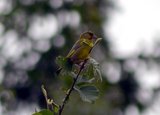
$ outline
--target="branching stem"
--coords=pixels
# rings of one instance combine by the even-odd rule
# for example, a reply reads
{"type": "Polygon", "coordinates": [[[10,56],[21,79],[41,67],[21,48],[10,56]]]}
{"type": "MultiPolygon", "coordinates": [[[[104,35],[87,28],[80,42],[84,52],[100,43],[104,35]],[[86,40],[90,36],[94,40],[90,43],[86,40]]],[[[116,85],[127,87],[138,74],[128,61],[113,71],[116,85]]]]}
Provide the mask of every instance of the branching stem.
{"type": "Polygon", "coordinates": [[[62,106],[60,106],[59,111],[59,115],[61,115],[65,105],[70,96],[70,95],[73,90],[77,80],[80,74],[83,69],[85,64],[86,64],[87,60],[88,59],[84,60],[84,61],[80,67],[79,73],[78,71],[76,78],[75,76],[75,78],[71,87],[67,92],[65,97],[62,103],[62,106]]]}

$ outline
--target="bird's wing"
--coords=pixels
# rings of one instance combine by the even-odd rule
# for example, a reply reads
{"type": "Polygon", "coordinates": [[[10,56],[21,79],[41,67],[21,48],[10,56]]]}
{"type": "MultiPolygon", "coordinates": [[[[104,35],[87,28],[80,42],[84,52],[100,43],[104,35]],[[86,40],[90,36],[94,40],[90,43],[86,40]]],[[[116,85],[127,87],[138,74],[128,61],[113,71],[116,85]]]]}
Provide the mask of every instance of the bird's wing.
{"type": "Polygon", "coordinates": [[[75,52],[75,51],[81,47],[83,43],[82,40],[78,40],[73,46],[70,51],[66,57],[68,58],[72,56],[75,52]]]}
{"type": "Polygon", "coordinates": [[[94,46],[93,42],[89,41],[91,40],[83,39],[79,39],[74,45],[70,51],[67,56],[67,58],[71,57],[74,53],[75,54],[76,51],[84,44],[89,45],[87,46],[93,47],[94,46]]]}

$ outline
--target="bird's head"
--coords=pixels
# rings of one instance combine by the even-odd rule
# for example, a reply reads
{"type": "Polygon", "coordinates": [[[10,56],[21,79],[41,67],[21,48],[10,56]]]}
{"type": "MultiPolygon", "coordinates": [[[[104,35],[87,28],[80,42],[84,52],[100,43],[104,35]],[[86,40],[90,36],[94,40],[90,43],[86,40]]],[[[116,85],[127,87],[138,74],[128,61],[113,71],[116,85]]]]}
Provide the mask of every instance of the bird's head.
{"type": "Polygon", "coordinates": [[[83,33],[82,33],[80,37],[80,39],[88,39],[89,40],[96,39],[96,35],[95,37],[94,34],[92,32],[88,31],[83,33]],[[94,37],[93,38],[93,36],[94,36],[94,37]]]}
{"type": "Polygon", "coordinates": [[[82,33],[80,37],[80,39],[85,39],[90,40],[94,43],[95,43],[101,40],[103,38],[98,38],[93,32],[89,31],[82,33]]]}

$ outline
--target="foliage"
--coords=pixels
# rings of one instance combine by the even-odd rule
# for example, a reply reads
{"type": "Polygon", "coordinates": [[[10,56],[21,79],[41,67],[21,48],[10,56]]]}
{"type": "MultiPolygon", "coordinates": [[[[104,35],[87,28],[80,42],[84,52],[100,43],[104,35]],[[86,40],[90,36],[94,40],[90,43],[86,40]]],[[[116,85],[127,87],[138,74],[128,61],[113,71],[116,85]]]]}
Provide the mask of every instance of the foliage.
{"type": "MultiPolygon", "coordinates": [[[[93,83],[97,78],[101,80],[102,82],[102,79],[99,66],[98,62],[92,58],[90,58],[87,62],[78,79],[76,83],[76,87],[75,85],[74,89],[77,90],[80,95],[80,97],[81,97],[83,101],[91,102],[98,98],[99,91],[97,90],[96,86],[93,85],[93,83]]],[[[68,71],[65,71],[68,66],[70,65],[66,64],[66,59],[63,58],[65,57],[58,57],[56,60],[57,64],[59,64],[59,66],[63,67],[63,68],[62,72],[60,76],[63,77],[69,73],[68,71]]],[[[76,69],[80,69],[76,66],[73,66],[72,70],[72,74],[70,74],[70,77],[75,78],[76,73],[78,70],[76,69]]]]}
{"type": "MultiPolygon", "coordinates": [[[[93,82],[97,76],[98,76],[100,80],[102,80],[99,68],[99,64],[92,58],[91,58],[86,61],[84,61],[82,65],[78,65],[77,67],[74,63],[74,66],[69,63],[67,59],[67,58],[60,56],[58,57],[57,57],[55,61],[62,70],[59,75],[59,77],[65,77],[63,78],[70,77],[73,81],[69,83],[71,83],[70,87],[66,87],[67,93],[66,91],[66,96],[63,101],[62,105],[59,105],[54,102],[53,99],[48,99],[47,91],[45,89],[43,85],[42,86],[42,91],[46,101],[47,106],[47,110],[45,110],[38,112],[32,115],[45,115],[43,114],[49,115],[55,113],[59,113],[59,115],[61,115],[61,111],[62,112],[64,107],[70,96],[71,92],[75,89],[79,94],[82,100],[86,102],[92,103],[97,99],[99,95],[99,91],[94,84],[94,82],[93,82]],[[69,73],[73,73],[71,74],[69,74],[69,73]],[[71,69],[68,69],[69,68],[71,69]],[[51,112],[52,111],[54,112],[51,112]]],[[[65,82],[68,82],[68,79],[64,79],[65,82]]]]}
{"type": "Polygon", "coordinates": [[[45,110],[41,110],[40,112],[37,112],[31,115],[54,115],[54,113],[47,109],[43,109],[45,110]]]}
{"type": "Polygon", "coordinates": [[[75,90],[77,90],[80,96],[83,101],[93,103],[98,97],[99,93],[98,89],[94,86],[90,85],[83,85],[85,86],[75,87],[75,90]]]}
{"type": "Polygon", "coordinates": [[[101,75],[99,63],[94,59],[92,58],[91,57],[88,61],[87,65],[82,74],[86,77],[89,76],[90,76],[98,81],[100,80],[102,83],[102,76],[101,75]]]}

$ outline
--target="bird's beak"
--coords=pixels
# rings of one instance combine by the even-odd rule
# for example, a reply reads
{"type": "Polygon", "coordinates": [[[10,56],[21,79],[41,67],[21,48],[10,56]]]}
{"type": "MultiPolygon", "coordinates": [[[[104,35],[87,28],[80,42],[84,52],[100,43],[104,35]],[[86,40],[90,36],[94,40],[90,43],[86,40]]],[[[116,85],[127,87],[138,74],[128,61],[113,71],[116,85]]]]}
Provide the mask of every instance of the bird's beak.
{"type": "Polygon", "coordinates": [[[95,45],[101,41],[103,39],[101,38],[97,38],[94,44],[95,45]]]}

